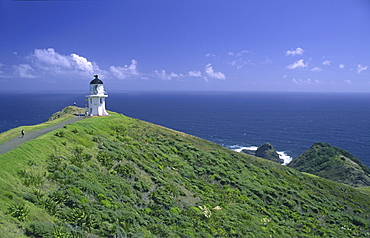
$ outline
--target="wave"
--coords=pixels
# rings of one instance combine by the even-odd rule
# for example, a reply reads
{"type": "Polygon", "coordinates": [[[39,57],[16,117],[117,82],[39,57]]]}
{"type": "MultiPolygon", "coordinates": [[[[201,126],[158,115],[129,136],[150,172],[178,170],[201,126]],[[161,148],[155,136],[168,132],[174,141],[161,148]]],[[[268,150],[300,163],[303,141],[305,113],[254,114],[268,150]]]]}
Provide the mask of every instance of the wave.
{"type": "Polygon", "coordinates": [[[286,165],[290,163],[291,162],[293,158],[287,154],[286,153],[285,151],[277,151],[278,155],[279,153],[280,160],[281,158],[284,162],[283,161],[282,165],[286,165]]]}
{"type": "MultiPolygon", "coordinates": [[[[290,156],[284,151],[275,151],[278,153],[280,160],[281,158],[284,162],[283,161],[282,165],[286,165],[290,163],[291,162],[293,158],[290,156]]],[[[229,146],[228,148],[237,152],[240,152],[245,149],[246,150],[252,150],[254,151],[258,149],[258,147],[256,146],[243,147],[236,145],[232,145],[234,146],[229,146]]]]}

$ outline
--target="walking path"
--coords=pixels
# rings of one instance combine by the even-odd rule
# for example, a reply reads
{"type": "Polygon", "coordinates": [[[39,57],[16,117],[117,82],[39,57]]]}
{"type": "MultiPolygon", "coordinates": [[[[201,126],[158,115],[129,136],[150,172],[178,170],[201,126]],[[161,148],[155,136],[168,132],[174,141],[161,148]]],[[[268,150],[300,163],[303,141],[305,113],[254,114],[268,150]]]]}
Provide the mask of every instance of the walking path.
{"type": "Polygon", "coordinates": [[[23,143],[34,139],[40,136],[57,129],[61,128],[66,125],[83,119],[86,117],[80,117],[76,116],[76,117],[70,119],[54,125],[49,127],[34,131],[26,133],[23,139],[21,135],[14,138],[1,144],[0,145],[0,154],[3,154],[13,149],[14,149],[23,143]]]}

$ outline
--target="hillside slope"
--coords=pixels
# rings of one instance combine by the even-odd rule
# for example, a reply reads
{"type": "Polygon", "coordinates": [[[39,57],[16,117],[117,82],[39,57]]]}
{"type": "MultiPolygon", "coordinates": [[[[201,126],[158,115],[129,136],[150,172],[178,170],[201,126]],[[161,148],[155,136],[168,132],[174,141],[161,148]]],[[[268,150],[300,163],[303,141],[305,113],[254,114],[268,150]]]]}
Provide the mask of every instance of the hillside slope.
{"type": "Polygon", "coordinates": [[[368,237],[370,233],[370,198],[351,187],[299,172],[294,169],[266,160],[232,151],[210,142],[192,136],[115,113],[110,116],[89,118],[82,120],[28,142],[9,152],[0,156],[0,232],[7,237],[200,237],[311,237],[324,236],[347,237],[368,237]]]}
{"type": "Polygon", "coordinates": [[[357,187],[360,186],[370,186],[370,169],[357,158],[348,152],[335,146],[331,146],[328,144],[319,142],[316,143],[309,149],[290,162],[288,166],[296,169],[300,171],[310,173],[327,179],[357,187]]]}

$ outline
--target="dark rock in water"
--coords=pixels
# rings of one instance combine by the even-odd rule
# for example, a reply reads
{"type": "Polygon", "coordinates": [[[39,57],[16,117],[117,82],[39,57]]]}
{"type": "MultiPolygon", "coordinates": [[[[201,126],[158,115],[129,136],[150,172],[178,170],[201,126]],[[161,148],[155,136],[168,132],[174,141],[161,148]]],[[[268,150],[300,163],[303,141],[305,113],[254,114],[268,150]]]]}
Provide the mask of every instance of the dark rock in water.
{"type": "Polygon", "coordinates": [[[259,147],[258,148],[255,153],[255,157],[256,156],[266,159],[282,164],[285,161],[282,159],[280,159],[279,155],[275,150],[273,146],[269,143],[265,143],[259,147]]]}
{"type": "Polygon", "coordinates": [[[350,153],[344,150],[334,146],[330,146],[329,144],[319,142],[316,143],[309,149],[290,162],[288,166],[296,169],[302,172],[310,173],[334,181],[356,187],[361,186],[370,186],[370,168],[365,165],[357,158],[350,153]]]}

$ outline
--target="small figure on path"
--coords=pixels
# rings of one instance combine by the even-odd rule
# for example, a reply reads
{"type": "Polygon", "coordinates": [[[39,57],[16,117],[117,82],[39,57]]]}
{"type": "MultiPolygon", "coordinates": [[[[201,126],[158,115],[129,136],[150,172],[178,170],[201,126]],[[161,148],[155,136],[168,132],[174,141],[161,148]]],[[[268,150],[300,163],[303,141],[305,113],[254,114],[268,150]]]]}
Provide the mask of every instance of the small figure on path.
{"type": "Polygon", "coordinates": [[[25,133],[25,132],[22,128],[21,133],[22,139],[24,137],[25,133]]]}
{"type": "Polygon", "coordinates": [[[74,106],[76,106],[76,102],[74,102],[74,106]]]}

